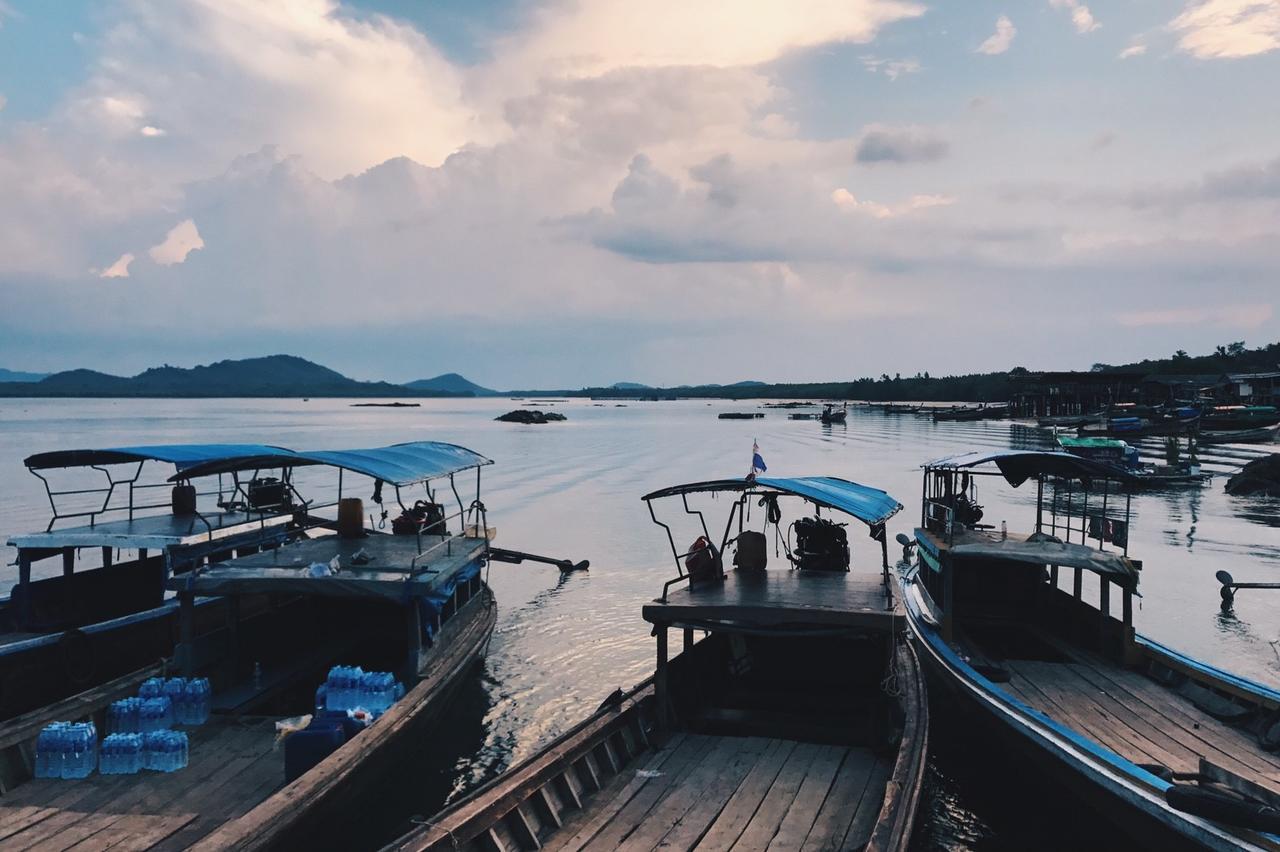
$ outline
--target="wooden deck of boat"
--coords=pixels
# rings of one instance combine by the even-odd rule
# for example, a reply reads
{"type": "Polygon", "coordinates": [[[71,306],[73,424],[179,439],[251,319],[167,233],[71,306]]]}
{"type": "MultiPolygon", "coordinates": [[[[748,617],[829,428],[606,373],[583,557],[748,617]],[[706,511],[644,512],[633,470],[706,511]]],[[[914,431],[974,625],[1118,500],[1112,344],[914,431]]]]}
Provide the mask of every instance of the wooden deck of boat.
{"type": "Polygon", "coordinates": [[[717,850],[817,850],[860,849],[868,842],[883,803],[885,787],[893,766],[864,749],[761,738],[676,734],[669,743],[614,777],[584,808],[565,820],[563,827],[541,844],[544,850],[650,850],[654,849],[717,850]]]}
{"type": "Polygon", "coordinates": [[[143,770],[134,775],[94,775],[82,780],[42,779],[29,781],[0,798],[0,848],[7,850],[161,850],[185,848],[229,819],[243,815],[284,783],[283,752],[273,750],[274,720],[260,717],[231,720],[214,719],[190,732],[189,766],[172,774],[143,770]]]}
{"type": "Polygon", "coordinates": [[[1014,696],[1056,720],[1091,737],[1115,753],[1136,763],[1163,765],[1177,772],[1198,772],[1200,758],[1280,794],[1280,755],[1265,752],[1253,737],[1210,716],[1183,697],[1142,674],[1098,661],[1086,659],[1067,662],[1012,660],[1004,661],[1013,676],[1003,687],[1014,696]]]}
{"type": "Polygon", "coordinates": [[[902,609],[886,591],[878,571],[860,570],[848,572],[801,571],[784,569],[775,569],[759,572],[730,571],[724,582],[690,588],[686,585],[669,591],[666,602],[653,601],[642,608],[643,617],[650,622],[670,624],[691,621],[748,621],[759,625],[804,624],[849,626],[885,629],[902,618],[902,609]]]}

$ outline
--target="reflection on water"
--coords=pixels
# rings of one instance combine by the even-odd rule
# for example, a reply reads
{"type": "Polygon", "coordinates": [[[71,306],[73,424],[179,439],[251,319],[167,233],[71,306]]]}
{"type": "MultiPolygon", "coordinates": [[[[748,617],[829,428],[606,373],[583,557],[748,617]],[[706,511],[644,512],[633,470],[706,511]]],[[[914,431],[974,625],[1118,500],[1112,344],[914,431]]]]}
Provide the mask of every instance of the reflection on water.
{"type": "MultiPolygon", "coordinates": [[[[420,409],[351,408],[343,400],[0,400],[0,535],[44,527],[47,507],[42,487],[20,467],[25,455],[51,449],[155,443],[226,441],[262,442],[311,449],[376,445],[433,438],[470,446],[497,461],[484,475],[485,500],[502,545],[591,563],[591,571],[562,577],[556,568],[534,563],[492,565],[489,578],[499,601],[499,621],[483,676],[477,676],[437,736],[442,752],[424,751],[417,774],[393,780],[378,825],[397,826],[525,757],[591,710],[609,693],[647,677],[653,664],[653,642],[638,610],[674,572],[665,535],[651,524],[640,495],[682,481],[739,476],[746,472],[754,438],[774,475],[830,474],[873,484],[894,494],[907,508],[890,525],[890,537],[919,523],[920,463],[967,449],[1051,448],[1045,432],[999,421],[961,423],[851,409],[846,426],[789,420],[782,409],[755,421],[719,421],[719,410],[754,410],[755,403],[630,402],[622,409],[577,399],[556,404],[570,420],[538,427],[496,423],[491,419],[517,404],[501,400],[426,400],[420,409]]],[[[1280,685],[1280,660],[1272,643],[1280,636],[1280,591],[1241,590],[1232,614],[1221,614],[1215,571],[1226,568],[1239,580],[1280,581],[1280,501],[1226,496],[1220,475],[1203,488],[1138,495],[1134,500],[1130,553],[1144,561],[1136,621],[1139,631],[1179,649],[1272,685],[1280,685]]],[[[965,771],[989,759],[981,744],[962,731],[934,737],[933,793],[920,834],[950,848],[1044,848],[1043,820],[1028,824],[1028,809],[1007,803],[1008,785],[965,771]]],[[[1035,489],[1011,489],[996,478],[984,479],[979,497],[992,524],[1027,530],[1033,519],[1035,489]]],[[[858,549],[868,570],[878,567],[878,554],[858,549]]],[[[13,581],[15,570],[0,567],[0,585],[13,581]]],[[[692,541],[691,527],[676,532],[692,541]]]]}

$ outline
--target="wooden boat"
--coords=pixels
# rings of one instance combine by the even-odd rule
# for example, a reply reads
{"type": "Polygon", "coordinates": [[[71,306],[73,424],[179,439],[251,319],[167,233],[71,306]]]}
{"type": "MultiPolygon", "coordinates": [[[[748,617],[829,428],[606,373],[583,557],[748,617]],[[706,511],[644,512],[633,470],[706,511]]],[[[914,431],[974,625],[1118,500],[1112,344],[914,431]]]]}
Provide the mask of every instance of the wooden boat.
{"type": "Polygon", "coordinates": [[[1037,425],[1046,428],[1072,428],[1102,422],[1103,415],[1057,415],[1037,418],[1037,425]]]}
{"type": "Polygon", "coordinates": [[[825,404],[818,418],[823,425],[844,424],[847,419],[847,404],[843,404],[838,408],[833,404],[825,404]]]}
{"type": "Polygon", "coordinates": [[[1175,416],[1169,416],[1150,419],[1135,417],[1112,417],[1100,423],[1085,424],[1077,428],[1077,434],[1082,437],[1103,437],[1130,438],[1160,436],[1176,436],[1190,434],[1198,428],[1200,419],[1196,416],[1185,417],[1175,416]]]}
{"type": "MultiPolygon", "coordinates": [[[[0,725],[5,760],[0,805],[0,843],[13,848],[67,848],[79,842],[134,848],[285,849],[314,847],[335,822],[348,822],[379,775],[393,768],[404,746],[421,738],[486,651],[496,618],[496,605],[481,571],[491,556],[487,515],[479,498],[481,469],[490,460],[450,443],[420,442],[381,448],[294,454],[291,465],[324,465],[337,470],[341,500],[344,474],[372,479],[376,502],[387,485],[404,511],[390,534],[363,527],[361,510],[306,530],[307,537],[170,577],[168,587],[178,595],[180,618],[172,668],[186,675],[206,675],[213,684],[213,718],[191,731],[190,765],[173,774],[95,775],[76,781],[30,778],[33,740],[43,725],[54,720],[101,719],[108,702],[135,689],[139,677],[113,682],[0,725]],[[394,672],[408,691],[368,728],[310,759],[293,745],[314,741],[297,732],[275,749],[275,720],[313,712],[317,687],[334,664],[359,664],[371,670],[394,672]],[[403,505],[403,488],[445,480],[458,510],[403,505]],[[475,499],[464,505],[454,477],[475,472],[475,499]],[[223,600],[225,615],[210,620],[198,599],[223,600]]],[[[190,468],[190,476],[223,472],[229,465],[215,462],[190,468]]]]}
{"type": "Polygon", "coordinates": [[[1197,437],[1198,441],[1205,444],[1270,443],[1275,442],[1280,431],[1280,424],[1269,426],[1227,431],[1210,431],[1202,428],[1197,437]]]}
{"type": "Polygon", "coordinates": [[[1001,747],[1012,749],[1025,773],[1037,775],[1089,805],[1090,812],[1118,829],[1117,845],[1153,848],[1280,849],[1275,807],[1280,804],[1280,758],[1269,750],[1280,715],[1280,692],[1197,661],[1134,633],[1131,609],[1142,563],[1129,557],[1129,494],[1111,492],[1115,468],[1065,453],[1007,451],[956,456],[926,464],[921,526],[916,530],[917,562],[902,580],[907,617],[925,663],[953,705],[995,732],[1001,747]],[[1034,481],[1037,491],[1034,532],[1001,534],[984,525],[974,482],[987,475],[1000,475],[1012,486],[1034,481]],[[1099,595],[1097,608],[1083,600],[1083,573],[1097,577],[1099,595]],[[1120,594],[1121,616],[1110,614],[1113,589],[1120,594]]]}
{"type": "Polygon", "coordinates": [[[172,653],[177,617],[176,601],[164,595],[166,578],[199,565],[280,542],[294,531],[294,513],[302,501],[286,474],[270,478],[260,475],[294,454],[288,449],[260,445],[224,444],[216,445],[174,445],[46,452],[26,458],[25,466],[45,487],[53,516],[44,530],[11,536],[8,543],[17,549],[18,581],[0,603],[0,720],[11,718],[147,667],[172,653]],[[228,484],[218,477],[194,477],[184,473],[196,464],[216,462],[249,475],[249,481],[228,484]],[[59,560],[61,572],[40,578],[32,571],[48,560],[59,560]],[[177,484],[168,477],[176,468],[177,484]],[[197,488],[204,499],[197,505],[197,488]]]}
{"type": "MultiPolygon", "coordinates": [[[[925,686],[911,646],[901,641],[901,608],[896,608],[884,550],[883,524],[902,507],[884,492],[833,478],[706,481],[664,489],[645,496],[653,520],[666,530],[679,573],[642,612],[658,638],[655,675],[628,692],[616,692],[593,714],[529,758],[458,801],[388,847],[395,850],[552,849],[906,849],[928,745],[925,686]],[[812,536],[789,554],[798,568],[765,569],[764,535],[745,528],[746,509],[764,500],[766,528],[782,523],[777,503],[790,497],[867,522],[882,544],[883,570],[849,572],[825,561],[826,553],[812,536]],[[681,553],[668,524],[658,519],[653,502],[672,497],[701,521],[699,545],[681,553]],[[721,547],[712,549],[703,513],[688,506],[691,494],[733,495],[721,547]],[[716,555],[736,547],[735,566],[725,577],[716,555]],[[668,660],[668,633],[674,628],[682,638],[682,651],[668,660]]],[[[807,518],[801,529],[817,529],[807,518]]]]}
{"type": "Polygon", "coordinates": [[[740,420],[764,418],[764,412],[722,412],[718,414],[718,419],[731,420],[740,420]]]}
{"type": "Polygon", "coordinates": [[[1200,424],[1202,430],[1211,431],[1238,431],[1258,429],[1280,424],[1280,411],[1274,406],[1218,406],[1205,413],[1200,424]]]}
{"type": "Polygon", "coordinates": [[[1211,479],[1212,475],[1203,471],[1194,456],[1188,460],[1166,465],[1145,464],[1141,461],[1138,449],[1119,439],[1096,437],[1077,437],[1061,436],[1056,440],[1060,447],[1068,453],[1121,468],[1130,487],[1152,489],[1185,486],[1199,486],[1211,479]]]}

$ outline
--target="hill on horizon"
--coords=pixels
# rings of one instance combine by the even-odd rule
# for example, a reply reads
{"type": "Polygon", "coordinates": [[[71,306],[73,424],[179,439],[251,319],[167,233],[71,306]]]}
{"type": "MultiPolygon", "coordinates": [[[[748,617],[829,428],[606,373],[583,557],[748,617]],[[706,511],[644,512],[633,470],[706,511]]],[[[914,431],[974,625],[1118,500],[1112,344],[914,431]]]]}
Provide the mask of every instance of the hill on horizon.
{"type": "Polygon", "coordinates": [[[77,369],[52,374],[36,382],[0,382],[0,396],[83,397],[168,397],[191,398],[228,397],[351,397],[454,396],[459,394],[410,388],[386,382],[361,382],[297,356],[272,355],[263,357],[222,361],[190,368],[165,366],[148,369],[132,377],[122,377],[87,369],[77,369]]]}
{"type": "Polygon", "coordinates": [[[9,370],[4,368],[0,368],[0,383],[9,382],[21,382],[26,383],[33,382],[37,382],[47,377],[50,374],[9,370]]]}
{"type": "Polygon", "coordinates": [[[457,373],[451,373],[442,374],[428,379],[421,379],[406,383],[404,386],[416,390],[445,392],[449,394],[482,396],[497,395],[497,391],[476,384],[457,373]]]}

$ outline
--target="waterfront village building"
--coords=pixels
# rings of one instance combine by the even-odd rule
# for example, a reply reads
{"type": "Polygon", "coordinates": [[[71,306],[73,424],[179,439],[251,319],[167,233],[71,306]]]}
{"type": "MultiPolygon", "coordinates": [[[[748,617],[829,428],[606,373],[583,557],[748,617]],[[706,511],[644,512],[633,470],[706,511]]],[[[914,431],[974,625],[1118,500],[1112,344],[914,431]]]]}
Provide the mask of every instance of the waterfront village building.
{"type": "Polygon", "coordinates": [[[1183,403],[1262,405],[1280,405],[1280,371],[1252,373],[1212,374],[1147,374],[1132,372],[1065,371],[1061,372],[1016,372],[1009,375],[1016,388],[1012,402],[1016,416],[1055,416],[1091,413],[1124,404],[1155,405],[1183,403]]]}

